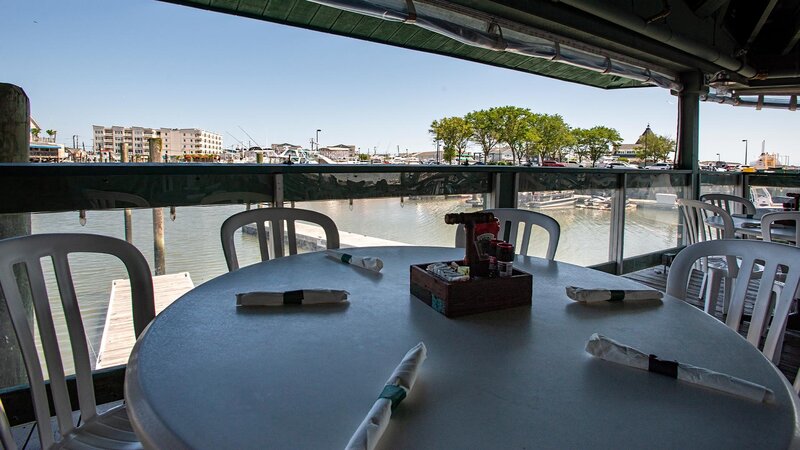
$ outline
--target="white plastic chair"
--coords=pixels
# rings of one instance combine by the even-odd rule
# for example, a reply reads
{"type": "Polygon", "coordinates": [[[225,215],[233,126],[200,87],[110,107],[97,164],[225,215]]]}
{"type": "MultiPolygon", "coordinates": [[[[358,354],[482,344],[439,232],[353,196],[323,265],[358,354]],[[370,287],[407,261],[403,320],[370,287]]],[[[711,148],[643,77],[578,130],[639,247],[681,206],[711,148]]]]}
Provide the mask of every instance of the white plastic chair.
{"type": "Polygon", "coordinates": [[[340,245],[338,229],[332,219],[325,215],[314,211],[292,208],[261,208],[238,213],[225,220],[221,228],[221,238],[223,250],[229,271],[237,270],[239,265],[234,242],[234,235],[235,231],[247,224],[256,224],[262,262],[271,259],[267,238],[265,222],[270,221],[270,238],[275,258],[284,256],[284,241],[283,224],[286,223],[286,237],[288,241],[290,255],[297,254],[297,242],[295,226],[296,221],[310,222],[322,227],[326,236],[326,248],[331,249],[338,249],[340,245]]]}
{"type": "MultiPolygon", "coordinates": [[[[688,245],[718,239],[734,239],[736,234],[732,218],[723,208],[705,202],[685,199],[677,199],[677,203],[681,211],[684,221],[684,232],[688,245]],[[708,225],[707,220],[714,216],[719,216],[723,223],[723,229],[718,229],[708,225]]],[[[704,277],[701,291],[705,300],[704,311],[713,316],[716,312],[720,287],[724,285],[723,294],[723,313],[727,313],[731,292],[730,288],[737,273],[738,266],[735,258],[703,258],[699,262],[699,269],[703,271],[704,277]]]]}
{"type": "Polygon", "coordinates": [[[788,315],[796,289],[800,286],[800,248],[784,245],[753,240],[713,240],[690,245],[677,254],[672,264],[667,280],[666,294],[682,299],[686,297],[687,287],[691,272],[696,261],[713,256],[726,256],[741,260],[738,276],[732,290],[731,301],[725,325],[737,331],[740,327],[749,283],[754,280],[758,280],[758,287],[746,340],[759,349],[761,337],[767,331],[762,353],[773,362],[780,358],[781,345],[788,315]],[[780,273],[784,279],[785,288],[775,297],[774,306],[772,300],[774,291],[773,286],[780,273]],[[764,261],[763,269],[759,271],[757,261],[764,261]],[[783,266],[783,270],[779,271],[779,266],[783,266]]]}
{"type": "Polygon", "coordinates": [[[7,450],[17,450],[17,447],[12,435],[9,423],[3,406],[2,401],[0,401],[0,448],[7,450]]]}
{"type": "MultiPolygon", "coordinates": [[[[557,249],[560,236],[560,225],[555,219],[544,214],[527,210],[512,208],[485,209],[486,212],[491,212],[499,219],[500,231],[500,239],[510,243],[516,244],[520,229],[522,229],[522,241],[520,246],[515,249],[516,253],[524,256],[528,256],[528,250],[534,225],[543,228],[548,234],[548,245],[546,253],[546,257],[549,261],[554,259],[557,249]],[[505,233],[508,228],[508,234],[505,233]]],[[[460,248],[465,248],[465,234],[463,225],[459,225],[456,232],[455,247],[460,248]]]]}
{"type": "Polygon", "coordinates": [[[772,236],[771,231],[776,221],[794,221],[796,232],[794,240],[795,246],[800,246],[800,212],[796,211],[789,211],[785,212],[778,212],[765,214],[761,220],[762,239],[767,242],[772,242],[772,236]]]}
{"type": "Polygon", "coordinates": [[[96,253],[114,256],[123,262],[130,278],[134,329],[137,337],[155,316],[152,277],[146,260],[136,248],[127,242],[111,237],[86,234],[40,234],[0,240],[0,283],[25,364],[42,448],[50,448],[55,442],[43,372],[27,310],[25,297],[29,297],[32,301],[50,382],[51,398],[55,410],[58,426],[58,445],[68,448],[142,448],[130,425],[125,407],[117,407],[98,415],[85,332],[67,255],[77,253],[96,253]],[[52,262],[74,362],[81,425],[76,427],[72,417],[72,409],[41,262],[42,257],[52,262]],[[26,276],[20,284],[14,267],[24,267],[26,276]]]}
{"type": "Polygon", "coordinates": [[[712,204],[725,210],[729,214],[748,214],[753,215],[757,212],[754,204],[749,200],[745,198],[732,195],[717,193],[712,193],[699,196],[701,201],[712,204]]]}

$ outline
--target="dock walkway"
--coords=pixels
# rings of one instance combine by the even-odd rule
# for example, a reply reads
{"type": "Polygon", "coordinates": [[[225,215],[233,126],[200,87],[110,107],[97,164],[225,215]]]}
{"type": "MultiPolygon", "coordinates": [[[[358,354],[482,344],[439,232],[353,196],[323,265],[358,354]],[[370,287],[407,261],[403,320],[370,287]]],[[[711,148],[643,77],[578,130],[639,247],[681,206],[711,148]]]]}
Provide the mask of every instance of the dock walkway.
{"type": "MultiPolygon", "coordinates": [[[[126,279],[112,280],[112,288],[103,332],[100,347],[94,369],[101,369],[126,364],[132,348],[135,342],[131,308],[131,294],[130,281],[126,279]]],[[[182,295],[192,289],[194,285],[188,272],[181,273],[153,276],[155,304],[156,315],[182,295]]]]}

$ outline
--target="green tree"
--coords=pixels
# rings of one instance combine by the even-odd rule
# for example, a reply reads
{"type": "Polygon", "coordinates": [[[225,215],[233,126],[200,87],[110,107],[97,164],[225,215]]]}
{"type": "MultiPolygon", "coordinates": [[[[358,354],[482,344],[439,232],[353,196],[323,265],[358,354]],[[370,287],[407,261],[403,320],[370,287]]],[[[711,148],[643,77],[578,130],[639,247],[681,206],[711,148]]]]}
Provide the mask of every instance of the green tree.
{"type": "Polygon", "coordinates": [[[564,149],[572,145],[574,138],[570,131],[570,127],[566,124],[561,116],[557,114],[552,115],[544,114],[534,114],[531,119],[533,128],[536,132],[538,139],[532,144],[532,149],[540,158],[540,160],[547,159],[561,160],[563,155],[564,149]]]}
{"type": "Polygon", "coordinates": [[[452,164],[452,163],[456,156],[456,152],[455,148],[451,147],[445,147],[443,151],[442,157],[448,164],[452,164]]]}
{"type": "Polygon", "coordinates": [[[448,150],[454,153],[460,160],[465,149],[473,133],[469,124],[463,117],[447,117],[432,122],[429,132],[433,134],[435,139],[439,140],[443,143],[445,155],[447,155],[448,150]]]}
{"type": "Polygon", "coordinates": [[[45,132],[49,135],[47,136],[51,137],[54,141],[57,133],[57,131],[52,129],[49,129],[45,132]]]}
{"type": "Polygon", "coordinates": [[[32,128],[31,131],[32,136],[36,139],[38,139],[40,132],[41,134],[41,129],[37,128],[32,128]]]}
{"type": "Polygon", "coordinates": [[[603,126],[596,126],[586,131],[584,137],[587,147],[587,154],[588,158],[592,163],[592,167],[596,167],[597,161],[605,155],[609,154],[612,148],[621,145],[622,139],[617,130],[603,126]]]}
{"type": "Polygon", "coordinates": [[[498,135],[498,140],[508,145],[511,148],[513,159],[520,164],[525,152],[526,145],[535,139],[535,130],[533,130],[530,118],[532,115],[530,109],[511,106],[498,107],[499,112],[498,135]]]}
{"type": "Polygon", "coordinates": [[[370,155],[368,154],[360,153],[358,156],[358,160],[361,161],[369,161],[370,159],[370,155]]]}
{"type": "Polygon", "coordinates": [[[648,161],[656,162],[665,161],[669,155],[675,148],[675,141],[666,136],[657,135],[648,128],[637,143],[639,146],[636,153],[637,158],[641,159],[646,165],[648,161]]]}
{"type": "Polygon", "coordinates": [[[499,141],[499,127],[501,120],[501,109],[496,107],[485,110],[474,111],[467,114],[465,119],[472,129],[472,135],[471,140],[481,146],[484,156],[484,162],[487,162],[490,154],[499,141]]]}
{"type": "Polygon", "coordinates": [[[591,143],[590,138],[591,134],[588,129],[577,128],[571,129],[572,138],[571,143],[568,147],[572,152],[578,158],[578,162],[582,162],[585,159],[589,159],[589,147],[591,143]]]}

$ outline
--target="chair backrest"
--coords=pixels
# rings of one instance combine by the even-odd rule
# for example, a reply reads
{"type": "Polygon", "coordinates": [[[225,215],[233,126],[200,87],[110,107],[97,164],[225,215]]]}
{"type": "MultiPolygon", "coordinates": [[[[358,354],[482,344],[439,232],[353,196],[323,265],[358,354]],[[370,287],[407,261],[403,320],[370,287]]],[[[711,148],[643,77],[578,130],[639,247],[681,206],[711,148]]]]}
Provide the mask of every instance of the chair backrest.
{"type": "MultiPolygon", "coordinates": [[[[528,250],[534,225],[543,228],[548,234],[548,245],[546,253],[546,257],[549,261],[554,259],[557,249],[560,236],[560,225],[554,218],[538,212],[513,208],[497,208],[484,210],[487,212],[491,212],[498,218],[500,227],[500,239],[510,243],[516,244],[521,228],[522,236],[522,241],[519,247],[515,249],[516,253],[524,256],[528,256],[528,250]]],[[[456,232],[455,244],[457,248],[465,248],[465,234],[463,225],[459,225],[456,232]]]]}
{"type": "Polygon", "coordinates": [[[700,201],[712,204],[723,209],[730,214],[756,214],[756,207],[751,201],[745,198],[727,194],[715,193],[700,195],[700,201]]]}
{"type": "Polygon", "coordinates": [[[260,208],[235,214],[224,221],[221,228],[221,238],[223,250],[229,271],[237,270],[239,265],[234,242],[234,232],[245,225],[255,223],[257,232],[262,262],[271,259],[267,238],[266,221],[270,223],[269,239],[272,244],[275,258],[284,256],[284,221],[286,225],[286,237],[288,241],[290,255],[297,254],[297,240],[295,222],[300,221],[313,223],[322,227],[326,236],[326,248],[331,249],[338,249],[340,245],[338,229],[332,219],[325,215],[314,211],[292,208],[260,208]]]}
{"type": "Polygon", "coordinates": [[[0,448],[8,450],[16,450],[17,448],[16,444],[13,438],[8,420],[3,406],[2,401],[0,401],[0,448]]]}
{"type": "Polygon", "coordinates": [[[775,360],[776,353],[782,351],[779,347],[792,301],[800,281],[800,248],[779,244],[753,240],[726,240],[703,241],[689,246],[677,254],[671,266],[667,280],[666,293],[680,299],[685,298],[692,268],[697,260],[711,256],[725,256],[740,260],[739,272],[733,287],[726,325],[738,331],[741,323],[748,287],[752,281],[758,284],[757,294],[754,301],[751,320],[746,339],[758,348],[763,331],[769,326],[769,330],[762,351],[770,360],[775,360]],[[773,305],[772,297],[775,280],[780,278],[784,284],[773,305]],[[759,267],[763,263],[763,270],[759,267]]]}
{"type": "Polygon", "coordinates": [[[795,233],[794,241],[796,246],[800,246],[800,212],[796,211],[792,211],[788,212],[778,212],[765,214],[761,220],[762,239],[767,242],[772,242],[772,228],[776,221],[794,221],[795,233]]]}
{"type": "Polygon", "coordinates": [[[717,239],[733,239],[735,236],[735,230],[732,218],[728,212],[717,206],[704,202],[678,198],[677,202],[684,219],[684,230],[688,245],[689,244],[717,239]],[[719,216],[722,221],[722,228],[716,228],[708,225],[707,220],[713,216],[719,216]]]}
{"type": "Polygon", "coordinates": [[[0,284],[27,371],[42,448],[48,448],[55,441],[41,363],[36,347],[28,311],[32,302],[50,383],[52,399],[57,418],[59,435],[64,436],[75,430],[64,370],[41,260],[45,258],[52,263],[65,320],[74,364],[78,398],[82,421],[88,421],[97,415],[91,368],[84,327],[67,255],[78,253],[91,253],[111,255],[122,261],[130,279],[134,329],[137,338],[155,316],[152,277],[146,260],[134,246],[122,240],[111,237],[87,234],[40,234],[0,240],[0,284]]]}

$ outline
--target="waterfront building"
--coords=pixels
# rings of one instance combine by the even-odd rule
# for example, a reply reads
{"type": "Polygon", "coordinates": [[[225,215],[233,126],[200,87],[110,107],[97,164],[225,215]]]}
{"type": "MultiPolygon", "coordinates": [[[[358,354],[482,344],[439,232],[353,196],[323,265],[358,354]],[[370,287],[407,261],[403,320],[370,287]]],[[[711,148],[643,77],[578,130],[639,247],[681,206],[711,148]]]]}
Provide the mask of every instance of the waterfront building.
{"type": "Polygon", "coordinates": [[[319,153],[323,156],[335,161],[342,161],[355,159],[357,157],[356,152],[356,146],[352,145],[338,144],[339,145],[328,146],[320,148],[319,153]]]}
{"type": "Polygon", "coordinates": [[[626,158],[630,161],[638,161],[637,154],[645,145],[645,141],[648,135],[652,137],[654,134],[649,124],[634,144],[622,144],[614,149],[613,154],[616,158],[626,158]]]}
{"type": "Polygon", "coordinates": [[[150,128],[134,126],[130,127],[114,126],[109,127],[94,125],[93,130],[94,141],[93,150],[103,156],[103,160],[116,160],[121,153],[123,145],[127,143],[131,160],[142,159],[149,154],[148,139],[153,138],[162,138],[162,149],[168,158],[175,158],[190,154],[213,154],[218,155],[222,153],[222,136],[217,133],[195,128],[150,128]]]}
{"type": "Polygon", "coordinates": [[[276,153],[279,154],[283,153],[287,151],[297,151],[302,149],[301,146],[288,143],[282,143],[280,144],[271,144],[270,148],[276,153]]]}
{"type": "Polygon", "coordinates": [[[57,134],[55,130],[43,130],[35,120],[31,117],[29,126],[30,136],[29,157],[31,162],[59,162],[67,159],[67,153],[64,146],[56,143],[56,136],[57,134]]]}

